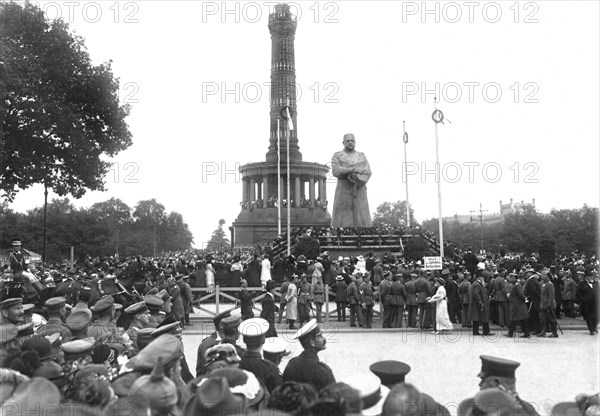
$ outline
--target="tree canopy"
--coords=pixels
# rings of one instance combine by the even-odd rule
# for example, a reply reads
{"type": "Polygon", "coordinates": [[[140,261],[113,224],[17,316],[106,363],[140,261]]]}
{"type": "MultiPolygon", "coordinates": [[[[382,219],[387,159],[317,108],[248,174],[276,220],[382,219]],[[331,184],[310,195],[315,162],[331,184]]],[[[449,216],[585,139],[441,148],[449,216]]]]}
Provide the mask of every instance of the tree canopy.
{"type": "Polygon", "coordinates": [[[83,39],[70,33],[68,25],[60,19],[48,20],[38,6],[32,3],[0,3],[0,125],[0,196],[13,200],[20,189],[24,189],[41,182],[60,196],[71,195],[78,199],[88,190],[104,190],[104,178],[111,165],[102,156],[112,157],[132,144],[131,134],[125,120],[130,110],[128,105],[121,105],[118,98],[119,82],[113,75],[110,61],[96,66],[92,64],[83,39]]]}
{"type": "MultiPolygon", "coordinates": [[[[134,210],[121,200],[114,198],[95,204],[88,208],[77,209],[68,198],[57,198],[48,203],[48,238],[47,257],[48,261],[60,261],[68,259],[70,247],[74,246],[77,259],[86,255],[111,256],[118,252],[121,257],[133,255],[153,256],[156,242],[156,252],[182,250],[191,248],[193,237],[180,213],[174,212],[167,214],[164,206],[155,200],[139,201],[134,210]],[[155,214],[149,219],[140,212],[150,212],[155,214]]],[[[40,252],[43,246],[43,207],[37,207],[24,214],[11,211],[5,204],[0,206],[0,223],[2,227],[0,238],[3,247],[9,247],[12,238],[21,238],[25,249],[40,252]]]]}
{"type": "Polygon", "coordinates": [[[223,229],[223,227],[226,223],[224,219],[220,219],[218,224],[218,228],[213,232],[211,238],[208,243],[206,249],[211,250],[217,251],[228,250],[230,247],[230,241],[227,237],[226,233],[223,229]]]}
{"type": "MultiPolygon", "coordinates": [[[[406,201],[397,201],[395,202],[385,202],[379,205],[373,215],[373,226],[378,227],[397,227],[403,225],[407,225],[406,212],[406,201]]],[[[411,226],[416,226],[418,224],[414,216],[414,212],[412,208],[410,208],[411,226]]]]}
{"type": "MultiPolygon", "coordinates": [[[[569,209],[553,210],[548,214],[540,213],[531,207],[505,216],[503,221],[491,224],[484,223],[483,236],[483,244],[486,251],[499,253],[503,251],[528,254],[535,253],[540,253],[546,261],[552,261],[556,255],[568,255],[574,251],[590,256],[596,253],[598,237],[598,209],[585,205],[579,209],[569,209]]],[[[450,241],[460,246],[472,246],[475,251],[479,248],[481,230],[479,220],[464,224],[457,221],[443,221],[445,241],[450,241]]],[[[422,222],[423,229],[438,235],[438,219],[432,219],[422,222]]]]}

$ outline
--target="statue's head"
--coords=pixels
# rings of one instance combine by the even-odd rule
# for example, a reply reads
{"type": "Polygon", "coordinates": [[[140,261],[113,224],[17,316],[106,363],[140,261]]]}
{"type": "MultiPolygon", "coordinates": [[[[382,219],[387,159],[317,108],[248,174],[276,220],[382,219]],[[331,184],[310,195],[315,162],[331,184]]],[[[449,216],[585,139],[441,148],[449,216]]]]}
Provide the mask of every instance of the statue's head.
{"type": "Polygon", "coordinates": [[[353,134],[351,133],[346,133],[343,138],[343,142],[345,149],[350,150],[354,150],[355,144],[355,138],[353,134]]]}

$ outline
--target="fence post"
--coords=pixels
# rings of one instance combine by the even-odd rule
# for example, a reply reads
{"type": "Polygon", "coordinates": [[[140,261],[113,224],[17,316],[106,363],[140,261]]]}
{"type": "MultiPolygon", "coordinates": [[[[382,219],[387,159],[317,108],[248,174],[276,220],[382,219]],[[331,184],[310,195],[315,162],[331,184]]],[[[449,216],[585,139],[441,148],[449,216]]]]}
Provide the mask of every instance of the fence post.
{"type": "Polygon", "coordinates": [[[220,313],[219,312],[219,308],[220,292],[220,287],[217,283],[215,293],[216,291],[216,297],[215,301],[216,305],[216,314],[220,313]]]}
{"type": "Polygon", "coordinates": [[[328,322],[329,320],[329,284],[326,283],[325,286],[325,322],[328,322]]]}

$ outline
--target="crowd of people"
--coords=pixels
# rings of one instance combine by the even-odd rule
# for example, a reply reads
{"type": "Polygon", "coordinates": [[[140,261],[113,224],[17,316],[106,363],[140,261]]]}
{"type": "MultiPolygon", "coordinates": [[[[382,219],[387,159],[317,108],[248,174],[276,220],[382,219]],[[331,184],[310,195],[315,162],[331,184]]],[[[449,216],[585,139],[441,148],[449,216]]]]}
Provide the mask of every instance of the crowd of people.
{"type": "MultiPolygon", "coordinates": [[[[452,330],[457,325],[472,328],[474,335],[490,335],[490,321],[508,329],[506,336],[557,335],[557,316],[584,316],[591,336],[597,333],[598,297],[597,259],[574,255],[546,267],[533,256],[479,257],[467,250],[461,261],[447,260],[442,270],[425,270],[419,262],[408,262],[392,255],[331,258],[325,251],[316,258],[273,256],[268,247],[258,252],[250,248],[236,253],[169,253],[159,258],[130,257],[124,260],[89,256],[79,264],[29,266],[20,252],[22,242],[15,240],[9,263],[2,267],[2,299],[0,303],[0,360],[2,413],[20,413],[24,404],[61,403],[57,414],[89,414],[90,409],[121,415],[133,405],[142,414],[231,414],[251,412],[316,415],[357,414],[448,414],[448,409],[404,379],[411,367],[398,361],[371,364],[370,373],[338,381],[331,369],[317,357],[327,344],[319,328],[328,285],[337,307],[337,319],[345,322],[348,309],[350,325],[372,328],[374,303],[381,302],[383,328],[417,327],[437,332],[452,330]],[[187,364],[181,339],[193,304],[192,287],[207,287],[218,284],[240,286],[240,313],[225,312],[214,317],[215,331],[198,346],[195,376],[187,364]],[[277,336],[276,324],[284,319],[304,350],[281,371],[282,358],[288,353],[285,340],[277,336]],[[247,288],[264,287],[260,317],[254,317],[253,298],[247,288]]],[[[502,406],[501,414],[538,414],[536,409],[518,397],[515,386],[517,362],[482,355],[481,392],[460,404],[458,414],[488,414],[490,406],[502,406]]],[[[562,404],[560,409],[597,410],[597,395],[562,404]]]]}

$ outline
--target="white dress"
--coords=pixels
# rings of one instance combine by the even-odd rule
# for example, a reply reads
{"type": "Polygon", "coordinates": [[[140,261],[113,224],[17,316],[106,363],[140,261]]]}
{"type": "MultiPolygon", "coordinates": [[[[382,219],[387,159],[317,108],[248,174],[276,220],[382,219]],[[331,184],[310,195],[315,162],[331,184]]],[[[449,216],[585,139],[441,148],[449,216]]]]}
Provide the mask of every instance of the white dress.
{"type": "Polygon", "coordinates": [[[215,275],[212,263],[208,262],[206,266],[206,270],[205,272],[207,287],[211,289],[214,288],[215,282],[215,275]]]}
{"type": "Polygon", "coordinates": [[[268,258],[266,258],[262,260],[261,267],[262,265],[261,272],[261,278],[260,276],[261,283],[263,287],[266,286],[266,282],[271,279],[271,264],[268,258]]]}
{"type": "Polygon", "coordinates": [[[453,330],[453,325],[449,318],[447,307],[447,300],[445,288],[443,286],[439,286],[435,295],[430,298],[429,301],[431,303],[436,302],[436,331],[445,330],[453,330]]]}
{"type": "Polygon", "coordinates": [[[294,283],[290,283],[288,287],[287,293],[285,297],[286,301],[286,318],[290,320],[298,320],[297,303],[297,288],[294,283]]]}

